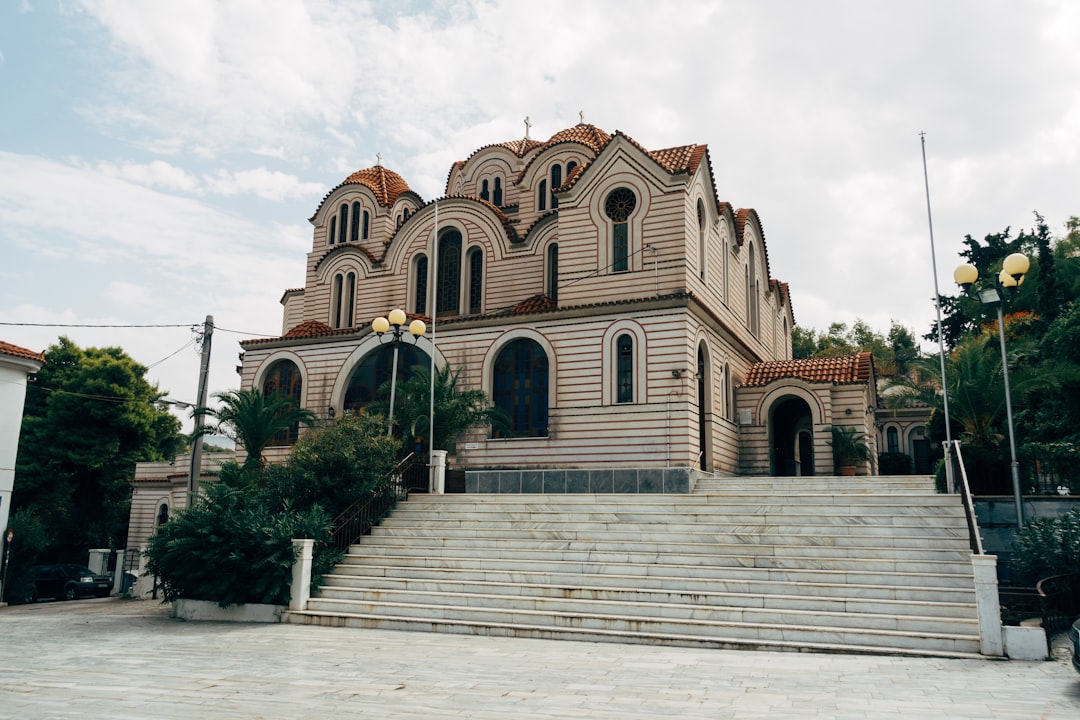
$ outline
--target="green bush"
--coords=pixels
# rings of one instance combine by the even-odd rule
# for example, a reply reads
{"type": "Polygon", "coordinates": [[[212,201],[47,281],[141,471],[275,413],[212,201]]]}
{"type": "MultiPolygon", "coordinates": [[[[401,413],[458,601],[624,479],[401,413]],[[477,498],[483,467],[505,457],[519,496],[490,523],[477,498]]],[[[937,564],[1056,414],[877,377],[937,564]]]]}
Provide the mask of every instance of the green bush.
{"type": "Polygon", "coordinates": [[[1063,574],[1080,572],[1080,508],[1074,508],[1058,517],[1030,520],[1016,533],[1010,565],[1010,572],[1015,584],[1035,585],[1042,578],[1063,574]]]}
{"type": "Polygon", "coordinates": [[[289,600],[292,567],[296,558],[292,538],[316,538],[313,573],[313,582],[330,570],[339,558],[327,548],[332,519],[320,508],[298,511],[286,504],[278,509],[270,506],[276,499],[266,492],[238,490],[225,484],[208,484],[202,497],[192,508],[180,512],[151,538],[146,551],[148,572],[156,576],[166,602],[181,598],[213,601],[224,607],[248,603],[287,604],[289,600]]]}
{"type": "Polygon", "coordinates": [[[908,454],[896,452],[886,452],[878,454],[878,471],[880,475],[910,475],[912,472],[912,462],[911,458],[908,454]]]}
{"type": "Polygon", "coordinates": [[[13,604],[22,603],[22,591],[30,580],[28,571],[33,565],[37,564],[42,553],[51,543],[44,523],[32,510],[20,509],[13,511],[9,517],[9,528],[15,532],[11,544],[5,582],[3,589],[4,601],[13,604]]]}

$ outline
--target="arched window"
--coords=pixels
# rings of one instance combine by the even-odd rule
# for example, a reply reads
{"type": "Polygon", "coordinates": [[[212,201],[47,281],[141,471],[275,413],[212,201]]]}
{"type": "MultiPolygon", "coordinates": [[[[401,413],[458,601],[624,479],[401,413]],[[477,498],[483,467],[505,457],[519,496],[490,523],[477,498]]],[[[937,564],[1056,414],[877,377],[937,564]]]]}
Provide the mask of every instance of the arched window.
{"type": "Polygon", "coordinates": [[[558,301],[558,245],[554,243],[548,246],[547,255],[547,267],[546,294],[554,301],[558,301]]]}
{"type": "Polygon", "coordinates": [[[558,207],[558,200],[555,193],[562,184],[562,166],[556,163],[552,167],[550,172],[551,186],[551,206],[553,209],[558,207]]]}
{"type": "Polygon", "coordinates": [[[571,175],[573,171],[579,164],[575,161],[568,161],[566,168],[566,175],[568,179],[571,175]]]}
{"type": "Polygon", "coordinates": [[[723,375],[722,382],[723,382],[722,415],[725,419],[731,419],[733,416],[733,401],[731,388],[732,387],[730,365],[725,363],[723,371],[723,375]]]}
{"type": "Polygon", "coordinates": [[[332,315],[332,325],[335,329],[352,327],[354,320],[353,316],[355,300],[356,280],[355,272],[339,273],[334,276],[332,283],[331,299],[332,315]]]}
{"type": "Polygon", "coordinates": [[[351,220],[350,233],[349,237],[351,242],[357,242],[360,238],[360,233],[362,221],[362,214],[367,214],[362,212],[362,207],[361,203],[357,201],[352,204],[352,216],[351,220]]]}
{"type": "Polygon", "coordinates": [[[426,255],[419,255],[414,262],[414,312],[418,314],[427,314],[427,309],[426,305],[428,290],[428,260],[426,255]]]}
{"type": "Polygon", "coordinates": [[[436,310],[439,315],[456,315],[460,313],[461,258],[462,246],[462,237],[460,232],[454,228],[443,231],[439,239],[438,258],[438,275],[436,291],[436,310]]]}
{"type": "Polygon", "coordinates": [[[547,207],[548,192],[547,187],[547,180],[543,180],[539,183],[538,194],[538,211],[544,211],[547,207]]]}
{"type": "MultiPolygon", "coordinates": [[[[389,384],[392,374],[394,353],[392,345],[386,344],[376,348],[362,359],[351,373],[344,400],[344,410],[356,411],[364,408],[376,399],[379,389],[389,384]]],[[[399,391],[402,383],[407,382],[418,368],[430,368],[430,356],[423,350],[410,342],[403,342],[398,345],[398,366],[397,379],[399,391]]]]}
{"type": "MultiPolygon", "coordinates": [[[[296,407],[300,407],[302,394],[302,377],[295,363],[289,360],[279,360],[273,364],[264,377],[262,390],[265,396],[281,396],[291,399],[296,407]]],[[[277,433],[271,441],[270,446],[287,446],[295,443],[299,435],[299,424],[295,423],[291,427],[277,433]]]]}
{"type": "Polygon", "coordinates": [[[155,524],[157,526],[165,525],[169,520],[169,507],[167,503],[162,503],[159,507],[156,517],[155,524]]]}
{"type": "Polygon", "coordinates": [[[625,187],[618,187],[607,196],[605,203],[605,214],[613,221],[612,238],[612,256],[611,271],[616,272],[626,272],[629,268],[629,241],[628,220],[636,207],[636,197],[630,189],[625,187]]]}
{"type": "Polygon", "coordinates": [[[332,245],[336,242],[337,226],[337,215],[331,217],[330,222],[328,236],[328,244],[332,245]]]}
{"type": "Polygon", "coordinates": [[[722,292],[725,305],[729,303],[729,260],[730,248],[726,234],[723,238],[722,255],[722,271],[723,275],[722,280],[723,287],[722,292]]]}
{"type": "Polygon", "coordinates": [[[754,245],[750,243],[748,251],[748,260],[746,272],[746,313],[748,326],[751,332],[756,336],[760,330],[758,301],[758,284],[754,245]]]}
{"type": "Polygon", "coordinates": [[[483,179],[481,186],[481,190],[479,194],[480,198],[484,200],[489,200],[489,182],[487,179],[483,179]]]}
{"type": "Polygon", "coordinates": [[[482,305],[483,275],[483,253],[482,249],[478,247],[473,247],[468,254],[469,282],[469,293],[468,312],[471,314],[481,313],[482,305]]]}
{"type": "Polygon", "coordinates": [[[887,438],[887,447],[889,453],[899,453],[899,438],[897,428],[893,427],[889,427],[886,432],[887,438]]]}
{"type": "Polygon", "coordinates": [[[634,385],[633,370],[634,359],[633,350],[633,341],[630,334],[621,334],[616,341],[616,402],[621,403],[630,403],[634,401],[633,383],[634,385]]]}
{"type": "Polygon", "coordinates": [[[706,279],[707,254],[706,247],[706,213],[702,202],[699,198],[697,205],[698,234],[699,254],[699,274],[702,281],[706,279]]]}
{"type": "Polygon", "coordinates": [[[499,176],[494,179],[494,187],[492,200],[493,204],[499,207],[503,206],[503,193],[501,179],[499,176]]]}
{"type": "Polygon", "coordinates": [[[343,203],[339,209],[338,232],[338,243],[345,243],[347,235],[347,225],[349,208],[347,204],[343,203]]]}
{"type": "Polygon", "coordinates": [[[547,355],[538,343],[531,339],[521,338],[512,341],[500,350],[495,360],[493,371],[493,404],[507,414],[513,437],[546,437],[548,433],[548,375],[549,369],[547,355]]]}

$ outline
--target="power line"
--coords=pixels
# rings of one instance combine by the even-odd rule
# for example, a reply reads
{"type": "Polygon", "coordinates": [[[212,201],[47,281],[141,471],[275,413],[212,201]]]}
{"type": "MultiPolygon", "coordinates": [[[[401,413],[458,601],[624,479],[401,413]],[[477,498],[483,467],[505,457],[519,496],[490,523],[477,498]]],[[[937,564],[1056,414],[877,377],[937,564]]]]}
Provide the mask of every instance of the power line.
{"type": "Polygon", "coordinates": [[[40,323],[0,322],[2,326],[37,327],[74,328],[179,328],[183,327],[188,328],[195,328],[200,323],[170,324],[74,324],[40,323]]]}
{"type": "Polygon", "coordinates": [[[185,349],[197,343],[199,338],[193,338],[186,343],[174,352],[162,359],[146,366],[148,370],[153,368],[163,363],[178,354],[185,349]]]}

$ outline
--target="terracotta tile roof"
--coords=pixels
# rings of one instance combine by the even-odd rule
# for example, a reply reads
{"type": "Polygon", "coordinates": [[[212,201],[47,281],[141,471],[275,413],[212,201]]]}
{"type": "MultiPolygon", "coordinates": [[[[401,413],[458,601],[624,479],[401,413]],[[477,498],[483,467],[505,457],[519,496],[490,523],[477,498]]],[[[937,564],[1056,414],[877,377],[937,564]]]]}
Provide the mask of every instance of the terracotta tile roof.
{"type": "Polygon", "coordinates": [[[537,294],[522,301],[513,307],[510,313],[515,315],[539,312],[555,309],[557,305],[553,299],[544,294],[537,294]]]}
{"type": "Polygon", "coordinates": [[[666,170],[671,173],[687,172],[692,173],[696,170],[707,150],[707,146],[695,144],[654,151],[647,153],[652,157],[666,170]]]}
{"type": "Polygon", "coordinates": [[[314,337],[324,335],[331,334],[335,331],[328,324],[315,320],[308,320],[290,329],[283,337],[288,338],[314,337]]]}
{"type": "Polygon", "coordinates": [[[545,144],[540,141],[529,138],[521,138],[523,139],[508,141],[496,145],[510,149],[518,158],[523,157],[531,151],[545,144]]]}
{"type": "Polygon", "coordinates": [[[372,190],[380,204],[388,207],[393,205],[402,193],[412,191],[402,177],[393,171],[387,169],[380,165],[357,171],[344,180],[341,185],[350,184],[363,184],[372,190]]]}
{"type": "Polygon", "coordinates": [[[578,125],[562,130],[555,134],[544,143],[542,149],[546,149],[554,145],[565,142],[574,142],[582,144],[590,148],[594,153],[599,154],[612,138],[611,135],[593,125],[586,123],[579,123],[578,125]]]}
{"type": "Polygon", "coordinates": [[[768,361],[751,365],[748,369],[746,377],[740,387],[764,386],[776,380],[786,378],[794,378],[814,383],[848,384],[867,383],[873,376],[873,365],[871,352],[861,352],[854,355],[793,360],[768,361]]]}
{"type": "Polygon", "coordinates": [[[45,358],[44,352],[36,352],[6,342],[0,341],[0,354],[23,359],[28,359],[45,363],[45,358]]]}

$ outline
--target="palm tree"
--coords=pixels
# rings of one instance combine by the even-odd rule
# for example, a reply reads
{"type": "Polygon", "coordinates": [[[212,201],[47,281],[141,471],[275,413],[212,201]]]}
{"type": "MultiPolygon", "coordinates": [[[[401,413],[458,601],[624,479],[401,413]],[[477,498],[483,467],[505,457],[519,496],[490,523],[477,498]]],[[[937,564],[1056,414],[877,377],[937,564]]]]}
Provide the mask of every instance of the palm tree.
{"type": "MultiPolygon", "coordinates": [[[[452,452],[457,439],[471,428],[484,425],[491,425],[509,436],[509,422],[505,413],[491,404],[485,392],[479,389],[458,389],[461,368],[452,371],[448,364],[436,370],[434,389],[434,449],[452,452]]],[[[398,384],[396,393],[398,405],[394,412],[395,423],[407,438],[422,438],[426,445],[430,432],[431,372],[424,368],[416,368],[409,379],[398,384]]],[[[385,414],[389,411],[388,402],[385,398],[373,404],[373,409],[385,414]]],[[[388,387],[380,388],[380,395],[388,395],[388,387]]]]}
{"type": "Polygon", "coordinates": [[[221,404],[218,408],[202,408],[198,410],[217,421],[212,430],[234,440],[242,445],[247,454],[245,467],[262,466],[262,451],[275,440],[289,432],[295,440],[295,431],[300,424],[310,428],[317,418],[310,410],[298,407],[293,399],[278,393],[267,395],[257,388],[246,390],[232,390],[214,394],[221,404]]]}
{"type": "MultiPolygon", "coordinates": [[[[1006,415],[1006,406],[1001,358],[997,343],[997,331],[988,331],[962,339],[946,360],[951,419],[960,424],[971,445],[990,447],[998,445],[1004,437],[1001,432],[1006,415]]],[[[886,394],[889,404],[894,407],[918,403],[937,408],[941,406],[941,372],[937,359],[922,358],[913,363],[912,372],[889,383],[886,394]]],[[[1022,364],[1010,370],[1011,389],[1014,400],[1034,390],[1058,387],[1064,376],[1059,369],[1045,366],[1036,369],[1022,364]]]]}

